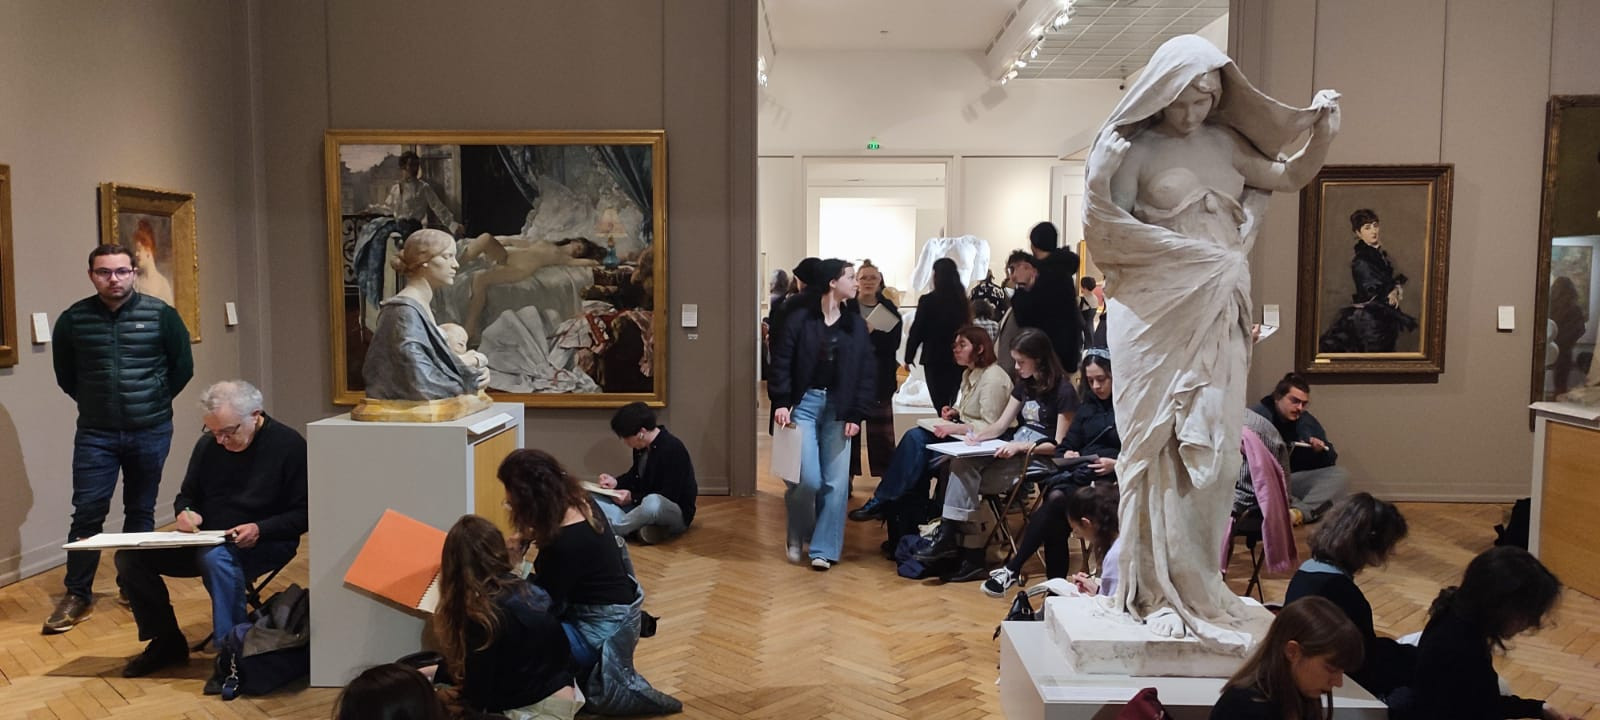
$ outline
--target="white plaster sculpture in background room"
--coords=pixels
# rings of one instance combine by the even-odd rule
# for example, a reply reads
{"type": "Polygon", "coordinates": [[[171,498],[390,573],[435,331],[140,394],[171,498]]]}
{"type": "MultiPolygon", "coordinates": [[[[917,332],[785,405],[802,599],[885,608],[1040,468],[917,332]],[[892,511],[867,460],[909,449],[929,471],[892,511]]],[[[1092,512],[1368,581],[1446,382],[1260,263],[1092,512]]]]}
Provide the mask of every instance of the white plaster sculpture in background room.
{"type": "Polygon", "coordinates": [[[444,421],[489,408],[491,402],[481,388],[486,387],[487,368],[469,369],[453,350],[436,323],[431,306],[436,289],[452,284],[458,267],[455,240],[448,232],[425,228],[409,235],[392,266],[405,276],[405,286],[392,297],[382,301],[376,328],[363,365],[366,398],[352,412],[353,419],[383,421],[444,421]]]}
{"type": "Polygon", "coordinates": [[[1199,36],[1185,35],[1165,42],[1103,127],[1088,156],[1085,232],[1093,258],[1106,277],[1109,352],[1119,360],[1114,400],[1124,445],[1117,467],[1121,486],[1121,581],[1109,608],[1142,619],[1156,636],[1193,635],[1212,650],[1243,656],[1250,643],[1245,605],[1225,585],[1216,560],[1225,537],[1233,484],[1241,461],[1239,449],[1251,339],[1250,253],[1272,192],[1298,191],[1319,171],[1340,121],[1336,92],[1320,90],[1308,109],[1291,108],[1255,90],[1229,58],[1199,36]],[[1309,142],[1293,156],[1284,155],[1309,130],[1309,142]]]}

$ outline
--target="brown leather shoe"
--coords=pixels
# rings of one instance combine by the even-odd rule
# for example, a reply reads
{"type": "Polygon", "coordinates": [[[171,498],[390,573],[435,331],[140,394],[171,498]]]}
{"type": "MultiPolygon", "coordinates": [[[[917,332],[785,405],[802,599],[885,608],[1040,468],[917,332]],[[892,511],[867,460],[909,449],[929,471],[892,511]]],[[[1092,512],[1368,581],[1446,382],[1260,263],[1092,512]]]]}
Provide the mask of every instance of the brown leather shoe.
{"type": "Polygon", "coordinates": [[[94,608],[92,600],[88,600],[69,593],[59,600],[52,613],[43,624],[42,634],[54,634],[66,632],[93,615],[94,608]]]}

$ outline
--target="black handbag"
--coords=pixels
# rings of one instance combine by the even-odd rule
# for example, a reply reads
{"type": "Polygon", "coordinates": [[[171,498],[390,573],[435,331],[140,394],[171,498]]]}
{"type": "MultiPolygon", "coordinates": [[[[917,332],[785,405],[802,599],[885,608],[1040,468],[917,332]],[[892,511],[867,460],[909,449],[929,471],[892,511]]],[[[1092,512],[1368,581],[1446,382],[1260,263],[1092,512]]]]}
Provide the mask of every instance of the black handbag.
{"type": "MultiPolygon", "coordinates": [[[[1042,617],[1037,614],[1031,605],[1028,594],[1026,590],[1019,590],[1008,612],[1002,621],[1041,621],[1042,617]]],[[[991,639],[997,639],[1002,627],[998,625],[991,639]]]]}

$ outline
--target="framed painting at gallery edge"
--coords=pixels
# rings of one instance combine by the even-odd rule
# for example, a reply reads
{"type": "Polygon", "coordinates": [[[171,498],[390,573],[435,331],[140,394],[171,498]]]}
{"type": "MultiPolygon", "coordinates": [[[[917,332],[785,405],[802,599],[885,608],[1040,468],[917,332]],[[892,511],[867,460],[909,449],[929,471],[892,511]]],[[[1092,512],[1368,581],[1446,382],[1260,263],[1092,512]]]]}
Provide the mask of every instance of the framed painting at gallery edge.
{"type": "Polygon", "coordinates": [[[487,363],[491,397],[535,407],[614,407],[636,401],[663,406],[666,394],[665,316],[655,311],[666,304],[666,164],[664,131],[544,131],[484,132],[329,130],[325,142],[334,403],[354,404],[364,396],[363,368],[380,306],[404,285],[394,263],[408,236],[424,227],[448,232],[459,267],[452,283],[436,292],[429,310],[460,356],[487,363]]]}
{"type": "Polygon", "coordinates": [[[195,195],[191,193],[107,182],[100,185],[100,244],[119,243],[133,254],[137,272],[134,288],[138,291],[160,299],[176,309],[187,327],[192,343],[201,342],[196,225],[195,195]]]}
{"type": "Polygon", "coordinates": [[[11,186],[10,170],[8,165],[0,165],[0,367],[11,367],[18,363],[18,346],[15,307],[11,210],[10,204],[11,186]]]}
{"type": "Polygon", "coordinates": [[[1432,382],[1444,371],[1446,312],[1453,165],[1326,166],[1302,191],[1295,367],[1301,374],[1360,381],[1432,382]]]}

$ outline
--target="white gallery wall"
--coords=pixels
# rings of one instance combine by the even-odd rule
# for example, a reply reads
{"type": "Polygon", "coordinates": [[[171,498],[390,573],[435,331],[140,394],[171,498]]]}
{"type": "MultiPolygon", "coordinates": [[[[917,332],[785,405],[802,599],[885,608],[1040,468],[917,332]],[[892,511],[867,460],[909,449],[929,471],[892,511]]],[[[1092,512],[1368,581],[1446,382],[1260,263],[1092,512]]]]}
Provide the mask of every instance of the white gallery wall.
{"type": "MultiPolygon", "coordinates": [[[[891,159],[924,158],[948,162],[944,235],[973,234],[990,242],[992,268],[1002,277],[1005,254],[1025,244],[1029,227],[1043,219],[1061,222],[1060,183],[1052,184],[1052,167],[1081,168],[1081,162],[1057,160],[1064,154],[1083,148],[1122,94],[1117,80],[1032,80],[999,85],[981,71],[979,54],[963,51],[780,51],[770,59],[770,83],[761,92],[758,122],[758,188],[759,244],[767,260],[766,269],[789,268],[816,249],[815,216],[808,214],[804,170],[807,158],[891,159]],[[876,140],[882,149],[866,151],[868,140],[876,140]]],[[[925,222],[919,222],[918,241],[925,241],[925,222]]],[[[924,207],[918,219],[932,217],[924,207]]]]}

